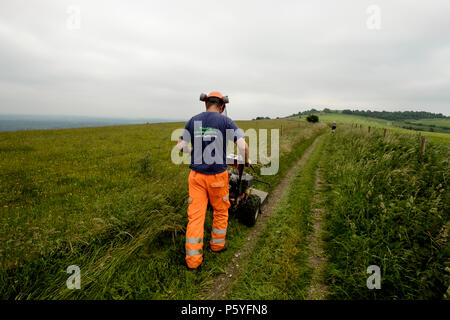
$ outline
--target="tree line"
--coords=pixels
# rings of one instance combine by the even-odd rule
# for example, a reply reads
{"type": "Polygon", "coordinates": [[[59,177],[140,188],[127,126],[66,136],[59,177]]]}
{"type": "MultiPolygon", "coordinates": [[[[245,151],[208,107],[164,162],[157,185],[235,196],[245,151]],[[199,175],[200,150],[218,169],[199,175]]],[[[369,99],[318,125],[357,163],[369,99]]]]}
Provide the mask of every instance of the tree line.
{"type": "Polygon", "coordinates": [[[415,120],[433,118],[450,118],[446,116],[441,113],[434,113],[423,111],[390,111],[352,110],[348,109],[340,110],[332,110],[328,108],[323,109],[322,111],[312,108],[312,109],[292,114],[293,117],[298,116],[307,115],[321,112],[326,113],[337,113],[357,115],[360,116],[377,118],[394,121],[407,120],[415,120]]]}

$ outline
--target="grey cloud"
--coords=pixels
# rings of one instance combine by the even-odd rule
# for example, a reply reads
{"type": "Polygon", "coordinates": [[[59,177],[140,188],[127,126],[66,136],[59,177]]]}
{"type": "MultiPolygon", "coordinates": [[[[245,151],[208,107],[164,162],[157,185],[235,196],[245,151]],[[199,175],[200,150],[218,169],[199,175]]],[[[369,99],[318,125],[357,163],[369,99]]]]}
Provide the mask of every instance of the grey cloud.
{"type": "Polygon", "coordinates": [[[450,42],[448,37],[450,2],[443,0],[428,3],[421,1],[292,1],[230,1],[224,2],[202,1],[42,1],[3,2],[0,7],[0,113],[39,113],[168,118],[186,118],[203,109],[197,97],[201,91],[221,90],[230,96],[229,114],[236,119],[249,119],[259,115],[282,116],[310,107],[328,107],[371,108],[379,110],[418,109],[449,114],[450,70],[449,64],[450,42]],[[376,3],[381,9],[381,30],[375,31],[366,29],[367,7],[376,3]],[[81,10],[81,29],[70,31],[66,27],[68,5],[78,5],[81,10]]]}

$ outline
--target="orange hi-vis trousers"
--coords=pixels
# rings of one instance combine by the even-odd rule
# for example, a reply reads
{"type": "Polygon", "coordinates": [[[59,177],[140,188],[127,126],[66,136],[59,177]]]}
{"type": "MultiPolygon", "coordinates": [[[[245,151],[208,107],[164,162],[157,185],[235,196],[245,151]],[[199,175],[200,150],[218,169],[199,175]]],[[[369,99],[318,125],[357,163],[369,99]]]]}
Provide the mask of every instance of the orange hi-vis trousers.
{"type": "Polygon", "coordinates": [[[228,209],[230,205],[229,199],[228,170],[218,174],[209,175],[196,172],[191,170],[189,177],[189,192],[188,221],[186,233],[186,263],[189,268],[196,268],[203,262],[203,246],[204,224],[208,201],[209,201],[214,210],[213,215],[213,222],[210,245],[211,251],[221,251],[224,247],[228,221],[228,209]]]}

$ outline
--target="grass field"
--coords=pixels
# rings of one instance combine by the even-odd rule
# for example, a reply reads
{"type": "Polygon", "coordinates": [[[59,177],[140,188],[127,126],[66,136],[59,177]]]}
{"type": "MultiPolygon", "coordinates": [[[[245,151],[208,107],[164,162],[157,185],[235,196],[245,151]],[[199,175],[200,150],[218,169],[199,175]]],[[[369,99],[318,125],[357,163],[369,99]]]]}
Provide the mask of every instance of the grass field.
{"type": "Polygon", "coordinates": [[[442,127],[446,127],[450,128],[450,119],[423,119],[419,120],[410,120],[407,122],[418,123],[425,125],[433,125],[442,127]]]}
{"type": "Polygon", "coordinates": [[[438,132],[450,134],[450,119],[422,119],[420,120],[410,120],[406,121],[406,120],[396,124],[398,126],[404,128],[410,128],[416,130],[421,130],[431,132],[438,132]]]}
{"type": "MultiPolygon", "coordinates": [[[[230,249],[217,255],[205,250],[205,261],[200,270],[188,271],[185,266],[184,250],[189,169],[187,165],[175,165],[169,159],[175,142],[170,139],[173,129],[184,127],[182,122],[157,124],[54,130],[41,130],[0,133],[0,297],[4,299],[199,299],[230,262],[233,256],[244,244],[250,229],[231,217],[228,230],[230,249]],[[82,290],[67,290],[68,265],[79,265],[82,273],[82,290]]],[[[227,297],[235,299],[303,299],[313,271],[307,263],[307,238],[311,231],[310,207],[315,169],[326,168],[327,191],[321,196],[326,199],[327,211],[325,242],[329,262],[325,280],[330,289],[329,297],[347,299],[440,298],[450,282],[444,270],[449,260],[447,239],[449,204],[448,181],[449,135],[436,133],[427,143],[424,157],[420,155],[420,140],[415,131],[393,128],[384,138],[380,129],[368,131],[345,124],[358,120],[344,116],[339,119],[321,117],[322,123],[313,124],[291,119],[247,121],[237,122],[244,129],[282,129],[280,140],[280,168],[277,175],[257,177],[277,186],[319,134],[327,133],[295,178],[265,226],[253,252],[227,297]],[[383,290],[375,293],[365,287],[367,264],[379,264],[383,271],[383,290]],[[330,134],[326,121],[340,122],[335,136],[330,134]]],[[[207,214],[205,244],[209,241],[212,214],[207,214]]],[[[384,128],[365,118],[365,126],[384,128]]]]}
{"type": "MultiPolygon", "coordinates": [[[[67,297],[102,298],[194,298],[199,294],[198,286],[204,286],[211,275],[218,272],[234,250],[213,258],[206,255],[205,272],[198,276],[187,272],[184,279],[175,276],[186,272],[184,265],[184,230],[186,222],[188,165],[174,165],[170,160],[170,154],[175,142],[170,140],[171,132],[177,128],[183,128],[182,122],[146,125],[5,133],[0,133],[1,169],[0,282],[0,295],[10,298],[50,298],[67,297]],[[65,289],[66,267],[73,264],[79,265],[83,269],[84,289],[80,293],[65,289]]],[[[280,138],[280,169],[278,175],[262,177],[275,185],[293,162],[324,126],[267,120],[237,123],[243,128],[279,128],[283,124],[283,134],[280,138]]],[[[249,229],[231,220],[229,229],[233,243],[237,248],[249,229]]]]}

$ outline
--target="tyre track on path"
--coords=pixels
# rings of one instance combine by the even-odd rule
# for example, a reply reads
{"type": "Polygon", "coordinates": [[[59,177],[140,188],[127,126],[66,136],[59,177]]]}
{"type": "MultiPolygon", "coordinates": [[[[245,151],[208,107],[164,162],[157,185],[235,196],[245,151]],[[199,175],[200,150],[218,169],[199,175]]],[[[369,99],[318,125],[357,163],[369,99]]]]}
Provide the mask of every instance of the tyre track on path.
{"type": "Polygon", "coordinates": [[[285,193],[299,167],[303,166],[309,158],[319,141],[324,135],[324,133],[316,138],[313,142],[305,151],[299,160],[289,170],[286,175],[277,186],[269,197],[266,204],[262,208],[263,213],[259,218],[256,223],[247,236],[247,241],[234,255],[231,261],[225,269],[225,273],[219,276],[212,284],[208,292],[203,299],[214,300],[223,299],[234,282],[239,276],[241,270],[245,265],[256,244],[258,237],[270,216],[271,213],[278,204],[285,193]]]}
{"type": "Polygon", "coordinates": [[[322,300],[326,299],[328,287],[323,280],[323,271],[326,263],[326,259],[323,247],[322,235],[323,229],[323,223],[325,211],[321,204],[323,200],[321,196],[321,191],[323,190],[322,173],[320,165],[319,165],[315,172],[314,195],[312,200],[311,209],[313,228],[313,232],[308,236],[309,246],[311,252],[308,258],[308,262],[313,270],[310,285],[308,292],[307,300],[322,300]]]}

